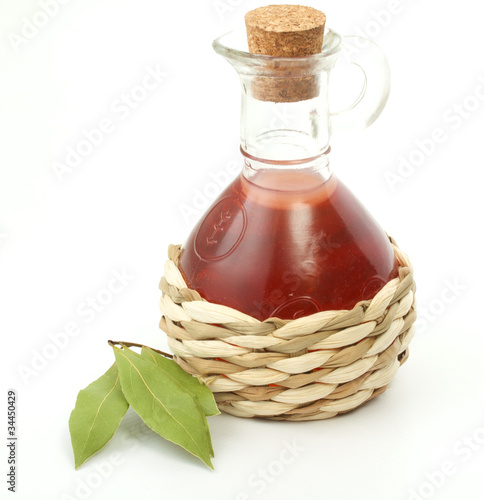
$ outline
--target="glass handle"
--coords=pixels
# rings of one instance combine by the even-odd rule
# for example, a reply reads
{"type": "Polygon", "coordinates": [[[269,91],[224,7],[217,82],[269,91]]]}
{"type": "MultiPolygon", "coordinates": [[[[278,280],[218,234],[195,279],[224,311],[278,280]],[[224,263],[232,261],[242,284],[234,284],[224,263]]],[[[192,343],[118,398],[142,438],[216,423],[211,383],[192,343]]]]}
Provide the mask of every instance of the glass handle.
{"type": "Polygon", "coordinates": [[[372,41],[363,37],[355,36],[343,36],[343,53],[349,63],[355,65],[363,72],[364,80],[363,86],[357,99],[347,108],[335,113],[330,113],[332,130],[336,131],[368,127],[379,117],[387,102],[390,90],[390,68],[386,57],[380,48],[372,41]]]}

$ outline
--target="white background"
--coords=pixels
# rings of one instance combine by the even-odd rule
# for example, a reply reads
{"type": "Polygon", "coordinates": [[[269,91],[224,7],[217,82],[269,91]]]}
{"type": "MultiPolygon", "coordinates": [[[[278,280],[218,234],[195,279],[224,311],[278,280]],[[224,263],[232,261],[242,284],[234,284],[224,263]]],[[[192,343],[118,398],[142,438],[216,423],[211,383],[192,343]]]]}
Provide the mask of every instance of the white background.
{"type": "MultiPolygon", "coordinates": [[[[98,454],[75,472],[67,424],[78,391],[104,372],[113,361],[108,338],[139,342],[163,349],[167,346],[158,325],[158,285],[169,244],[183,241],[195,220],[183,213],[214,187],[211,175],[226,171],[228,162],[240,161],[238,149],[239,89],[235,71],[211,50],[212,39],[240,25],[246,12],[265,3],[241,0],[165,2],[150,0],[65,0],[38,31],[20,40],[27,21],[45,22],[38,0],[0,0],[0,329],[3,341],[1,404],[6,414],[7,388],[18,390],[18,499],[197,498],[220,500],[316,498],[331,500],[483,499],[484,452],[484,345],[482,326],[482,198],[484,79],[482,13],[477,2],[466,0],[451,4],[435,0],[359,0],[306,2],[327,12],[329,26],[342,34],[367,34],[383,48],[392,66],[392,93],[385,112],[369,130],[333,136],[332,167],[411,257],[416,270],[420,316],[418,332],[411,346],[409,360],[399,372],[388,392],[357,411],[328,421],[299,424],[246,420],[224,415],[209,419],[216,453],[214,473],[199,461],[146,429],[135,414],[128,414],[114,439],[98,454]],[[65,163],[66,153],[103,119],[112,119],[112,129],[72,171],[57,178],[52,162],[65,163]],[[143,82],[148,66],[167,73],[162,82],[129,112],[120,112],[118,99],[143,82]],[[86,315],[86,299],[101,293],[117,270],[130,276],[124,289],[97,313],[86,315]],[[401,158],[419,163],[413,170],[397,171],[401,158]],[[79,326],[76,337],[57,335],[73,322],[79,326]],[[430,146],[428,140],[440,128],[441,144],[430,146]],[[418,154],[416,140],[427,144],[428,154],[418,154]],[[393,189],[388,180],[388,172],[401,176],[393,189]],[[299,450],[290,455],[282,450],[295,441],[299,450]],[[52,343],[55,335],[65,343],[57,350],[52,343]],[[400,12],[387,16],[389,4],[400,12]],[[451,475],[437,473],[447,467],[451,475]],[[465,117],[457,118],[459,105],[465,117]]],[[[6,492],[6,446],[1,442],[1,496],[6,492]]],[[[0,417],[0,436],[6,435],[7,419],[0,417]]]]}

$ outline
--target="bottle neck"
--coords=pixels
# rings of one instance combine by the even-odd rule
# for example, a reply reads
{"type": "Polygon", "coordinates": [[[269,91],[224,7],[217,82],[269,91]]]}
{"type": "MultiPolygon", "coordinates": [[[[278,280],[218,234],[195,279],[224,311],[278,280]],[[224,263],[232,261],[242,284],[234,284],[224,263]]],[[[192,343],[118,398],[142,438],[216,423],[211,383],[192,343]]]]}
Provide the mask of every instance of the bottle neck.
{"type": "Polygon", "coordinates": [[[330,129],[327,81],[328,73],[324,72],[318,75],[311,75],[311,84],[316,87],[315,95],[310,98],[293,102],[275,102],[268,100],[262,100],[254,96],[260,83],[257,78],[250,75],[242,75],[241,136],[241,148],[247,157],[251,157],[263,162],[307,162],[324,154],[329,148],[330,129]]]}
{"type": "Polygon", "coordinates": [[[330,73],[335,64],[341,49],[341,37],[329,29],[325,34],[322,53],[304,57],[280,57],[248,52],[246,31],[241,29],[226,34],[214,41],[213,46],[216,52],[224,57],[236,70],[240,78],[242,91],[241,122],[241,147],[244,152],[262,162],[293,161],[307,161],[318,157],[328,151],[330,139],[329,86],[330,73]]]}
{"type": "Polygon", "coordinates": [[[322,185],[332,178],[332,173],[329,160],[330,146],[326,151],[318,156],[301,160],[268,160],[254,157],[246,152],[241,148],[244,159],[243,176],[253,184],[265,189],[288,192],[301,192],[314,189],[322,185]]]}

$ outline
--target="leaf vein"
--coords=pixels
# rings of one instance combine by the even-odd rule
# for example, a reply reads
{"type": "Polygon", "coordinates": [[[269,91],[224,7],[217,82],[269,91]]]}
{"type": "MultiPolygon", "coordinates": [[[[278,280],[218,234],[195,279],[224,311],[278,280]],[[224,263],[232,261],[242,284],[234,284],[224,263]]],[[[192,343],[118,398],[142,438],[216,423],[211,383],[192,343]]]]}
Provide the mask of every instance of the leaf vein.
{"type": "Polygon", "coordinates": [[[114,390],[116,387],[118,383],[119,377],[119,373],[118,373],[115,381],[113,386],[110,390],[105,396],[101,402],[96,412],[96,414],[91,425],[86,438],[83,448],[81,452],[81,456],[83,454],[89,441],[90,435],[92,431],[98,417],[100,413],[101,408],[109,396],[114,390]]]}
{"type": "Polygon", "coordinates": [[[152,396],[154,400],[158,401],[160,405],[173,420],[184,430],[186,434],[198,449],[202,455],[203,452],[198,444],[191,435],[187,428],[174,416],[162,402],[152,391],[146,382],[141,373],[131,360],[124,354],[122,350],[118,350],[129,363],[132,367],[138,374],[143,383],[152,396]]]}

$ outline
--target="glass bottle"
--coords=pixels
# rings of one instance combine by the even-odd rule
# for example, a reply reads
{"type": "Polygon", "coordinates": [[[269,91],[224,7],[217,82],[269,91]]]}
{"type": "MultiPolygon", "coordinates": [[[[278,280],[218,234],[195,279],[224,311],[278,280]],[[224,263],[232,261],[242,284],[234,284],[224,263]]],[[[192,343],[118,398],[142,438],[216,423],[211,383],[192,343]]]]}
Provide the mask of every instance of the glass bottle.
{"type": "Polygon", "coordinates": [[[225,190],[196,225],[183,246],[179,267],[189,287],[196,290],[208,301],[228,306],[261,320],[273,317],[293,319],[329,309],[351,309],[358,301],[371,299],[387,282],[398,275],[398,266],[388,238],[365,208],[332,172],[330,166],[330,132],[333,127],[352,125],[368,125],[376,119],[385,105],[389,89],[388,67],[384,56],[374,44],[358,37],[344,37],[345,54],[365,72],[365,86],[356,102],[342,114],[331,115],[329,109],[329,89],[330,73],[343,48],[343,38],[329,29],[325,34],[323,51],[319,54],[294,59],[248,53],[244,30],[238,30],[218,38],[213,45],[216,52],[226,58],[238,72],[242,86],[241,129],[241,152],[244,162],[243,171],[225,190]]]}

